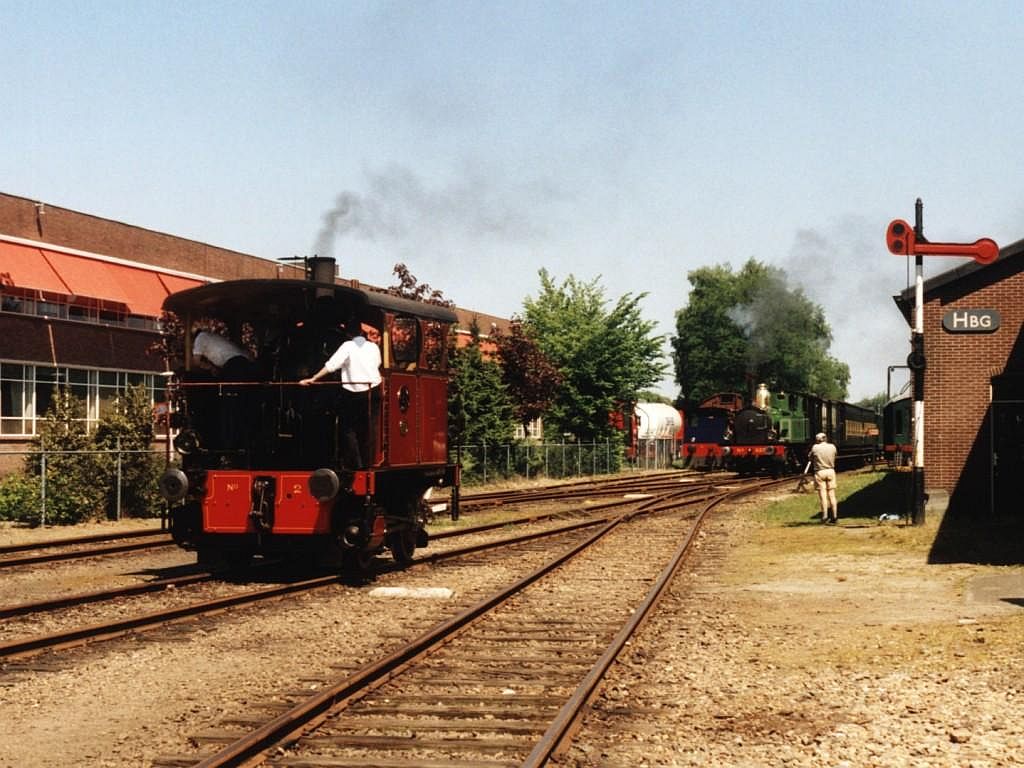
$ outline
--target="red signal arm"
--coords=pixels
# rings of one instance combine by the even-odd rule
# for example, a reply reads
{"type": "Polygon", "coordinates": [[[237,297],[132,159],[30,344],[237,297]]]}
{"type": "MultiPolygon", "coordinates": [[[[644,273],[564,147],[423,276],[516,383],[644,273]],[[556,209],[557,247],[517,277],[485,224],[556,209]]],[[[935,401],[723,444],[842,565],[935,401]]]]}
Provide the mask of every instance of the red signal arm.
{"type": "Polygon", "coordinates": [[[918,242],[913,228],[903,219],[892,220],[887,229],[886,238],[888,249],[895,255],[929,255],[971,257],[980,264],[990,264],[998,258],[999,248],[994,239],[982,238],[970,244],[918,242]]]}

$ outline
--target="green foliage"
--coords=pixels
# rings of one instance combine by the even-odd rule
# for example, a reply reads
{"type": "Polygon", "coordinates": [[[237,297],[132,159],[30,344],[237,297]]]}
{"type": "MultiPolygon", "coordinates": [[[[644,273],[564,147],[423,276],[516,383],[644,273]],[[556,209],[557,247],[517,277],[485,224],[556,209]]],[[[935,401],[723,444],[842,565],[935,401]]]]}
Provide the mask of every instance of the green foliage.
{"type": "Polygon", "coordinates": [[[45,514],[46,524],[70,524],[115,515],[117,508],[117,456],[108,452],[121,448],[121,514],[128,516],[151,516],[159,513],[160,503],[155,487],[160,468],[159,461],[149,452],[153,436],[150,406],[146,391],[142,386],[127,391],[117,398],[109,412],[101,419],[94,434],[90,436],[86,430],[84,404],[67,389],[56,390],[45,418],[40,424],[36,445],[38,450],[28,457],[26,468],[30,480],[45,491],[45,510],[41,505],[30,513],[29,522],[39,522],[45,514]],[[45,489],[42,485],[44,456],[45,460],[45,489]]]}
{"type": "Polygon", "coordinates": [[[692,287],[688,305],[676,313],[676,335],[671,339],[676,376],[684,398],[699,401],[716,392],[731,391],[749,394],[753,383],[764,382],[773,390],[808,392],[832,399],[845,399],[850,375],[848,366],[827,354],[832,337],[822,309],[807,298],[800,288],[789,289],[784,270],[762,264],[751,258],[737,274],[728,265],[700,268],[687,275],[692,287]]]}
{"type": "Polygon", "coordinates": [[[514,436],[514,419],[513,406],[502,378],[502,372],[499,364],[485,358],[480,347],[479,331],[475,323],[471,328],[472,339],[469,345],[452,351],[449,362],[449,439],[452,444],[506,443],[514,436]]]}
{"type": "Polygon", "coordinates": [[[43,477],[43,459],[45,454],[45,523],[50,524],[70,524],[102,517],[104,513],[105,489],[99,480],[101,469],[94,454],[88,453],[93,447],[86,428],[84,403],[73,395],[68,388],[55,390],[45,418],[40,425],[36,443],[40,451],[28,456],[27,469],[31,475],[43,477]]]}
{"type": "Polygon", "coordinates": [[[888,398],[885,392],[880,392],[872,396],[864,398],[857,402],[856,405],[873,409],[877,412],[881,412],[884,406],[888,402],[888,398]]]}
{"type": "MultiPolygon", "coordinates": [[[[94,448],[103,451],[123,450],[120,456],[120,507],[122,516],[149,517],[159,514],[161,502],[156,485],[163,465],[150,450],[153,438],[152,412],[147,391],[143,386],[127,389],[116,401],[110,411],[101,419],[93,436],[94,448]]],[[[106,506],[108,510],[117,510],[118,474],[117,454],[105,454],[97,457],[97,463],[107,491],[106,506]]]]}
{"type": "Polygon", "coordinates": [[[34,525],[38,524],[40,516],[40,483],[38,478],[22,474],[11,474],[0,479],[0,520],[20,522],[34,525]]]}
{"type": "Polygon", "coordinates": [[[615,435],[608,418],[618,402],[634,402],[639,391],[656,383],[664,370],[661,354],[662,337],[652,335],[654,323],[640,318],[639,303],[646,294],[622,296],[611,308],[598,281],[582,282],[570,275],[561,285],[556,285],[546,270],[540,270],[541,290],[536,299],[527,298],[524,303],[525,321],[543,353],[557,366],[562,376],[562,382],[545,417],[545,431],[556,439],[567,432],[583,442],[604,440],[615,435]]]}
{"type": "Polygon", "coordinates": [[[510,322],[510,333],[506,334],[496,331],[492,335],[501,363],[503,380],[514,405],[515,419],[526,429],[531,422],[540,417],[548,410],[562,381],[562,374],[541,349],[530,328],[519,317],[513,317],[510,322]]]}
{"type": "Polygon", "coordinates": [[[637,402],[652,403],[660,403],[669,405],[673,405],[674,400],[658,392],[647,390],[637,393],[637,402]]]}

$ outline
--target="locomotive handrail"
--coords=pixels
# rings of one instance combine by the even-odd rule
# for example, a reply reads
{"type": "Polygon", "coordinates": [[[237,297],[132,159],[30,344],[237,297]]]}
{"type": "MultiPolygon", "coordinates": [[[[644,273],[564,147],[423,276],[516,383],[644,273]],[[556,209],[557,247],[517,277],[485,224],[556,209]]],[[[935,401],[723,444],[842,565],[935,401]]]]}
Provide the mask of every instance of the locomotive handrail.
{"type": "MultiPolygon", "coordinates": [[[[192,388],[205,387],[242,386],[320,386],[331,385],[340,386],[344,383],[337,381],[319,381],[304,385],[300,380],[290,381],[231,381],[220,380],[216,381],[178,381],[175,386],[192,388]]],[[[346,383],[372,385],[368,380],[363,382],[344,382],[346,383]]]]}

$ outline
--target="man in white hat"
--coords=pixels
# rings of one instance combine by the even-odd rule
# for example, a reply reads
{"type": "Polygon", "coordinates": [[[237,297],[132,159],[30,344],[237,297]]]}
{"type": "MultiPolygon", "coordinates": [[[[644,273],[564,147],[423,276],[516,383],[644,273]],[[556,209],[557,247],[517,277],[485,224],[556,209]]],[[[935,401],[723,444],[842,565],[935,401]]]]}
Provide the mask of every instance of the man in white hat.
{"type": "Polygon", "coordinates": [[[835,465],[837,453],[836,446],[828,442],[826,433],[817,433],[815,443],[811,448],[809,458],[813,466],[815,483],[818,493],[821,510],[822,522],[829,524],[836,524],[838,516],[836,493],[836,478],[835,465]]]}

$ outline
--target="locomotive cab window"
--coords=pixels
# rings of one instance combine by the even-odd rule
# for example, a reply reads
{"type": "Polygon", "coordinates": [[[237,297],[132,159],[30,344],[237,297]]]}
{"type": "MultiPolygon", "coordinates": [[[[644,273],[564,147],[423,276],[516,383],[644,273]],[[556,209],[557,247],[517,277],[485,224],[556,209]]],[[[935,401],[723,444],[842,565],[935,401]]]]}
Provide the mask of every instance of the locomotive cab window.
{"type": "Polygon", "coordinates": [[[424,326],[424,364],[427,369],[433,371],[444,371],[446,367],[445,327],[442,323],[435,321],[425,321],[424,326]]]}
{"type": "Polygon", "coordinates": [[[392,366],[400,368],[404,368],[408,370],[415,368],[419,358],[420,339],[419,334],[419,323],[415,318],[399,316],[395,318],[392,324],[391,341],[392,366]]]}

